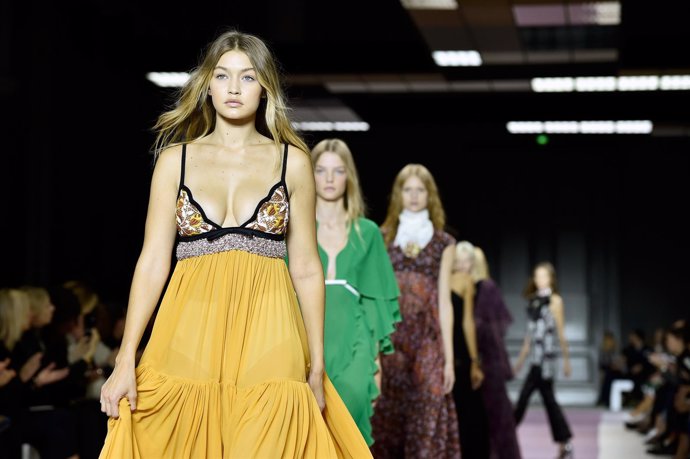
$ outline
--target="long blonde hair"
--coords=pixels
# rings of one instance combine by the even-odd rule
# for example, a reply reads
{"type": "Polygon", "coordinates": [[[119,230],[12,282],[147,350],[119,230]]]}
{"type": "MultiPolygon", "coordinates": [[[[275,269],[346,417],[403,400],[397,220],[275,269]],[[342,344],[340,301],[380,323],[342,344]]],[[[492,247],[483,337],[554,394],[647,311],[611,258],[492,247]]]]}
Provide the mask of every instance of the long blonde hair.
{"type": "Polygon", "coordinates": [[[402,200],[402,189],[405,182],[409,177],[414,176],[418,177],[423,183],[428,193],[428,203],[427,207],[429,215],[435,229],[440,230],[444,229],[446,221],[446,217],[436,183],[430,171],[424,165],[412,163],[405,166],[401,170],[397,175],[392,188],[386,218],[381,226],[383,231],[386,245],[393,241],[396,235],[399,223],[399,216],[403,209],[402,200]]]}
{"type": "Polygon", "coordinates": [[[28,298],[31,312],[33,315],[40,314],[47,303],[50,302],[50,296],[48,292],[45,288],[33,286],[23,286],[20,290],[26,294],[28,298]]]}
{"type": "Polygon", "coordinates": [[[358,174],[351,151],[348,146],[342,139],[335,138],[321,140],[312,150],[311,153],[312,164],[315,167],[320,155],[326,152],[330,152],[338,155],[345,165],[347,173],[346,184],[346,190],[344,198],[344,203],[347,214],[348,224],[354,224],[356,229],[359,230],[358,219],[365,216],[366,211],[366,207],[360,185],[358,174]]]}
{"type": "Polygon", "coordinates": [[[484,253],[480,248],[467,241],[461,241],[456,244],[455,253],[456,257],[462,254],[466,254],[470,257],[472,265],[470,273],[470,276],[474,282],[489,279],[489,274],[488,267],[484,253]]]}
{"type": "Polygon", "coordinates": [[[478,281],[485,280],[490,278],[490,272],[486,258],[484,253],[482,249],[478,246],[474,246],[474,256],[473,275],[475,282],[478,281]]]}
{"type": "Polygon", "coordinates": [[[208,95],[208,88],[215,67],[223,54],[230,51],[241,51],[247,55],[256,73],[258,81],[264,91],[265,99],[262,98],[256,116],[257,131],[271,138],[279,149],[282,143],[290,144],[308,152],[308,147],[293,128],[288,116],[288,108],[280,77],[276,60],[266,44],[256,36],[232,30],[220,35],[207,47],[201,59],[201,63],[192,71],[189,79],[183,87],[179,90],[174,108],[161,114],[153,128],[158,134],[153,148],[156,157],[167,147],[197,140],[212,132],[216,122],[216,111],[208,95]]]}
{"type": "Polygon", "coordinates": [[[0,339],[8,350],[12,350],[23,334],[30,312],[29,298],[27,294],[17,289],[2,289],[0,292],[0,339]]]}

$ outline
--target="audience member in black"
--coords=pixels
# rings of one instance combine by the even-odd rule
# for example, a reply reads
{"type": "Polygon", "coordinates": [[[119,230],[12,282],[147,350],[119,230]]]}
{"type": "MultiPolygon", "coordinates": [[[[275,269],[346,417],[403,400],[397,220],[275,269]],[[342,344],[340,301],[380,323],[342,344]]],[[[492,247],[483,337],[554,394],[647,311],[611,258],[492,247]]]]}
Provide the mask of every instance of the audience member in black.
{"type": "Polygon", "coordinates": [[[52,410],[40,412],[30,412],[26,407],[34,393],[66,376],[66,371],[55,370],[52,364],[40,370],[43,352],[32,353],[23,363],[8,358],[16,349],[21,336],[31,327],[31,313],[29,296],[23,291],[12,289],[0,290],[0,361],[10,364],[15,375],[0,390],[0,412],[7,413],[10,421],[9,428],[1,434],[4,457],[17,458],[21,456],[21,443],[29,443],[39,451],[41,459],[76,458],[76,438],[74,434],[74,423],[67,410],[52,410]]]}
{"type": "Polygon", "coordinates": [[[616,379],[624,377],[624,371],[622,357],[618,352],[618,348],[615,337],[612,331],[606,330],[604,334],[599,354],[599,366],[601,378],[601,386],[597,405],[609,407],[610,394],[612,382],[616,379]]]}
{"type": "Polygon", "coordinates": [[[678,380],[679,386],[674,398],[674,410],[679,413],[678,432],[679,437],[678,446],[675,455],[676,459],[686,459],[690,450],[690,434],[689,430],[690,426],[690,326],[686,325],[668,332],[678,341],[682,340],[682,352],[677,357],[678,380]]]}
{"type": "Polygon", "coordinates": [[[627,377],[634,382],[634,388],[631,394],[632,398],[636,401],[640,401],[643,397],[643,393],[642,386],[654,370],[653,366],[648,362],[648,357],[652,350],[645,342],[645,335],[644,331],[640,329],[636,329],[628,334],[628,344],[623,350],[623,355],[625,359],[627,371],[627,377]]]}
{"type": "Polygon", "coordinates": [[[657,392],[657,396],[662,404],[661,417],[665,420],[662,432],[649,442],[651,448],[647,450],[648,453],[673,455],[675,453],[677,457],[687,457],[687,438],[682,434],[686,433],[688,421],[688,409],[680,402],[686,389],[682,387],[690,382],[690,369],[686,369],[686,365],[690,365],[688,349],[688,343],[690,336],[688,329],[683,322],[679,321],[675,323],[666,335],[666,345],[667,349],[675,359],[668,361],[657,355],[650,356],[650,360],[658,366],[666,382],[662,389],[657,392]],[[685,455],[682,454],[685,448],[685,455]]]}

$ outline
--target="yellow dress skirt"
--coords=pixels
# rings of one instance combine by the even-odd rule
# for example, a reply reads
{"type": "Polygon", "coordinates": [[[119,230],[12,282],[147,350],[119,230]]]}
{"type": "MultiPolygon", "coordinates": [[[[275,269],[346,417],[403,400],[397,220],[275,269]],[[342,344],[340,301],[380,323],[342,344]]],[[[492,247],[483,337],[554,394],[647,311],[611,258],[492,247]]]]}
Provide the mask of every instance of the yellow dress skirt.
{"type": "MultiPolygon", "coordinates": [[[[371,457],[368,447],[344,404],[327,376],[323,378],[326,408],[322,414],[308,383],[309,353],[303,319],[284,259],[241,250],[220,251],[179,259],[161,303],[150,339],[136,371],[138,394],[137,409],[131,413],[127,399],[120,400],[118,419],[110,418],[101,458],[362,458],[371,457]]],[[[224,239],[243,235],[227,235],[224,239]]]]}

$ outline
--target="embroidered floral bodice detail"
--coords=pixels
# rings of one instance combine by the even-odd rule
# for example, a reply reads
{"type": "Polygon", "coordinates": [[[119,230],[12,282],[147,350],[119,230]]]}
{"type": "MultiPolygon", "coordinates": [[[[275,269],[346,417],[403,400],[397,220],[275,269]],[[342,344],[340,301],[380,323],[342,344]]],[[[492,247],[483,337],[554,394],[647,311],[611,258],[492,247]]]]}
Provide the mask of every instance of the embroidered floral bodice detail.
{"type": "Polygon", "coordinates": [[[205,221],[203,216],[197,207],[190,202],[189,196],[186,190],[181,189],[177,199],[176,214],[177,228],[179,236],[190,236],[199,234],[210,231],[214,229],[214,226],[205,221]]]}
{"type": "MultiPolygon", "coordinates": [[[[272,188],[267,197],[261,200],[250,220],[237,227],[251,229],[266,233],[280,235],[285,234],[289,218],[289,202],[285,186],[282,181],[272,188]]],[[[179,236],[194,236],[214,230],[223,228],[205,218],[202,207],[194,201],[188,189],[184,186],[180,191],[177,202],[176,217],[179,236]]]]}
{"type": "Polygon", "coordinates": [[[285,234],[289,217],[289,205],[287,193],[285,188],[281,183],[273,192],[269,200],[261,204],[255,218],[245,227],[267,233],[276,234],[285,234]]]}
{"type": "Polygon", "coordinates": [[[275,239],[285,235],[289,219],[289,199],[285,177],[287,157],[287,144],[284,151],[281,178],[276,184],[272,186],[265,197],[259,201],[252,216],[244,223],[235,227],[223,227],[208,218],[199,202],[195,201],[192,191],[184,184],[184,173],[186,153],[186,145],[183,145],[180,186],[176,206],[176,220],[178,234],[182,237],[190,237],[216,231],[220,234],[224,234],[235,231],[257,231],[275,239]]]}

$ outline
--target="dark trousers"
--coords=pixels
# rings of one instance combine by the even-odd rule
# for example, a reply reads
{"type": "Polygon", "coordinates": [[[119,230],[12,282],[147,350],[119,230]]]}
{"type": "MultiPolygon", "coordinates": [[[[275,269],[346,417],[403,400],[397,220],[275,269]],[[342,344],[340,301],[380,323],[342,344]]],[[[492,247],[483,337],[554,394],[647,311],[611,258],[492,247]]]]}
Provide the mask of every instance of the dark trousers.
{"type": "Polygon", "coordinates": [[[544,405],[546,409],[553,439],[556,443],[566,443],[572,436],[570,429],[561,409],[556,400],[554,395],[552,379],[546,379],[542,377],[542,370],[540,366],[533,365],[523,385],[514,413],[516,425],[520,423],[524,416],[530,397],[535,390],[539,390],[544,405]]]}

